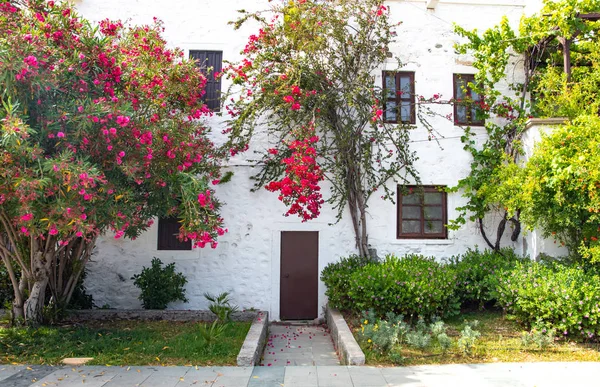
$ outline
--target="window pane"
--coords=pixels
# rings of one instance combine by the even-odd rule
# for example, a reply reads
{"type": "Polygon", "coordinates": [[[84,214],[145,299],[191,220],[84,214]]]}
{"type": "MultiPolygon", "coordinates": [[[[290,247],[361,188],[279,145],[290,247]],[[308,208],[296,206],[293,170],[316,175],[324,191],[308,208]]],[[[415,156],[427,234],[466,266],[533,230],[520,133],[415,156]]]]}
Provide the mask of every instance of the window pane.
{"type": "Polygon", "coordinates": [[[393,122],[397,121],[397,105],[395,101],[388,101],[386,102],[386,106],[385,117],[386,121],[393,121],[393,122]]]}
{"type": "Polygon", "coordinates": [[[401,230],[403,234],[420,234],[421,232],[421,222],[419,221],[402,221],[402,230],[401,230]]]}
{"type": "Polygon", "coordinates": [[[385,87],[387,91],[387,94],[388,98],[395,98],[396,94],[396,84],[395,75],[393,74],[386,74],[385,77],[385,87]]]}
{"type": "Polygon", "coordinates": [[[420,195],[416,193],[412,193],[412,194],[402,196],[402,203],[405,204],[421,204],[420,195]]]}
{"type": "Polygon", "coordinates": [[[440,206],[425,206],[424,209],[424,213],[425,219],[430,220],[442,220],[443,218],[442,213],[443,215],[442,207],[440,206]]]}
{"type": "Polygon", "coordinates": [[[443,222],[441,221],[425,221],[424,228],[424,233],[427,234],[439,234],[443,233],[443,222]]]}
{"type": "Polygon", "coordinates": [[[406,97],[413,93],[412,92],[411,77],[407,75],[404,75],[400,76],[400,90],[402,91],[403,97],[406,97]]]}
{"type": "Polygon", "coordinates": [[[470,115],[471,113],[470,121],[480,121],[481,119],[482,118],[477,116],[481,114],[480,111],[480,110],[478,106],[473,106],[472,105],[470,115]]]}
{"type": "Polygon", "coordinates": [[[442,199],[443,193],[441,192],[425,192],[424,195],[424,204],[440,204],[442,203],[442,199]]]}
{"type": "Polygon", "coordinates": [[[471,91],[471,99],[473,102],[477,102],[481,100],[481,98],[479,94],[472,90],[471,91]]]}
{"type": "Polygon", "coordinates": [[[402,209],[402,218],[405,219],[421,219],[421,207],[419,206],[403,206],[402,209]]]}
{"type": "Polygon", "coordinates": [[[402,101],[401,104],[401,119],[403,122],[407,122],[411,121],[411,102],[409,101],[402,101]]]}
{"type": "Polygon", "coordinates": [[[467,115],[467,107],[463,105],[460,105],[456,107],[456,114],[457,116],[455,118],[456,122],[458,122],[463,123],[468,122],[467,115]]]}

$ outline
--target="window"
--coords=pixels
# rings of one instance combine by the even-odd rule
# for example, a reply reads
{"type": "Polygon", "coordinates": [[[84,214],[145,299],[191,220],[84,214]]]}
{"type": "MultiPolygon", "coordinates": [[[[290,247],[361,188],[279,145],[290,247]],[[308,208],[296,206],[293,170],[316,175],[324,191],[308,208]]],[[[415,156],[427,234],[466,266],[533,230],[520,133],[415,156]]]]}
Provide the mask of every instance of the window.
{"type": "Polygon", "coordinates": [[[192,250],[191,240],[185,241],[180,241],[178,238],[180,226],[179,219],[172,217],[170,218],[159,218],[158,225],[158,250],[192,250]]]}
{"type": "Polygon", "coordinates": [[[474,75],[468,74],[454,74],[454,120],[456,124],[463,125],[472,125],[481,126],[485,124],[485,120],[477,116],[481,114],[480,109],[480,104],[483,100],[482,96],[475,92],[468,85],[469,83],[473,84],[475,81],[474,75]]]}
{"type": "Polygon", "coordinates": [[[215,78],[214,74],[222,72],[222,51],[212,51],[190,50],[190,58],[196,60],[203,73],[207,78],[207,82],[205,88],[204,100],[209,109],[215,111],[219,111],[220,107],[221,80],[215,78]]]}
{"type": "Polygon", "coordinates": [[[399,185],[397,208],[398,212],[397,229],[397,239],[447,239],[447,233],[446,224],[447,222],[447,196],[441,187],[433,186],[406,186],[404,192],[399,185]]]}
{"type": "Polygon", "coordinates": [[[384,108],[384,121],[391,123],[404,123],[415,124],[415,97],[414,72],[387,72],[383,71],[383,86],[385,95],[384,108]]]}

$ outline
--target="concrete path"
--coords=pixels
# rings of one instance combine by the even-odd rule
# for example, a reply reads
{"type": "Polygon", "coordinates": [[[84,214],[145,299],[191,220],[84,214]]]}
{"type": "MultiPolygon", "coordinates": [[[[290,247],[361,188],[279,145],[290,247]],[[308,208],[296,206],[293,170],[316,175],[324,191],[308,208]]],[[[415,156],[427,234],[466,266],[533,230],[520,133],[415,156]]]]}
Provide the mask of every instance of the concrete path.
{"type": "Polygon", "coordinates": [[[329,366],[340,365],[330,334],[325,327],[305,325],[298,326],[292,325],[282,325],[272,324],[269,328],[269,335],[261,363],[261,365],[268,366],[329,366]]]}
{"type": "Polygon", "coordinates": [[[308,387],[502,387],[549,387],[600,386],[600,363],[508,363],[403,367],[388,368],[329,366],[252,367],[109,367],[93,366],[52,368],[43,366],[20,367],[0,366],[0,386],[5,387],[167,387],[308,387]]]}

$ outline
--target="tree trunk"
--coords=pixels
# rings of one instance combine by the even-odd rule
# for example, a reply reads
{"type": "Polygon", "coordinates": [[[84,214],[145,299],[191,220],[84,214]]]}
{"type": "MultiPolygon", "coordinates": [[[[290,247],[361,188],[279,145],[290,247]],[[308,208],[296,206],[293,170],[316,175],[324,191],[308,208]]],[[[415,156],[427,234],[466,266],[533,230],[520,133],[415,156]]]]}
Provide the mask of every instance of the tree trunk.
{"type": "Polygon", "coordinates": [[[25,301],[24,310],[25,318],[28,325],[36,326],[42,323],[43,319],[43,309],[45,301],[45,294],[49,279],[46,272],[35,281],[28,299],[25,301]]]}
{"type": "Polygon", "coordinates": [[[18,287],[14,289],[14,293],[15,297],[13,301],[13,310],[12,308],[13,316],[12,314],[13,323],[16,321],[25,321],[24,306],[25,301],[23,296],[26,285],[27,287],[27,282],[26,278],[22,275],[20,279],[18,287]]]}

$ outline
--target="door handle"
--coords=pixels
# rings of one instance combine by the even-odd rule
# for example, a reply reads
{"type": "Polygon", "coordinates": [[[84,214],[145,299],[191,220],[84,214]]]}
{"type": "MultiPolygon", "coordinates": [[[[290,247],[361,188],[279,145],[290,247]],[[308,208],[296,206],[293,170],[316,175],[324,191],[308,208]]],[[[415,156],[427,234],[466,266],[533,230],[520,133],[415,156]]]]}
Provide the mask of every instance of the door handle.
{"type": "Polygon", "coordinates": [[[283,276],[283,278],[289,278],[290,274],[289,273],[285,273],[283,276]]]}

